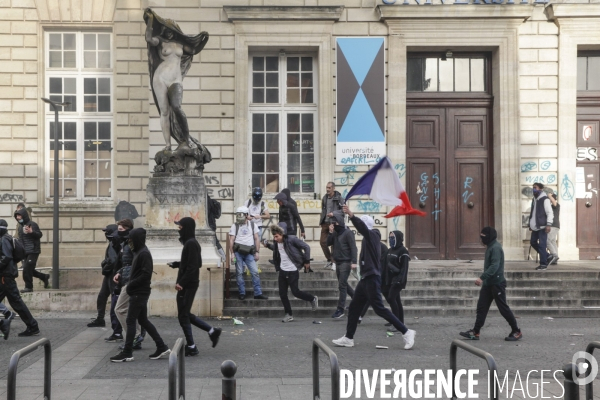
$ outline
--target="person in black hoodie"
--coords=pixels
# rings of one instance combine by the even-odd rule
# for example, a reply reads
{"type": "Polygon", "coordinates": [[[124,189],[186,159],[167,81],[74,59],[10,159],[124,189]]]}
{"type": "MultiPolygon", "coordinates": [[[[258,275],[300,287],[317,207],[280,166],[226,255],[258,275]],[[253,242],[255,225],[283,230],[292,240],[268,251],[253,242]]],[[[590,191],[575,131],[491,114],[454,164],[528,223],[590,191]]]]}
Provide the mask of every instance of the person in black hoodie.
{"type": "Polygon", "coordinates": [[[361,279],[355,289],[354,296],[350,305],[346,335],[333,341],[335,345],[343,347],[354,347],[353,339],[361,312],[366,304],[370,304],[377,315],[388,321],[403,334],[405,349],[411,349],[414,344],[415,330],[410,330],[388,309],[384,307],[381,295],[380,259],[381,257],[380,234],[373,229],[374,221],[370,216],[356,217],[350,210],[348,206],[344,204],[343,209],[345,213],[349,215],[352,223],[363,237],[359,260],[361,279]]]}
{"type": "Polygon", "coordinates": [[[14,212],[14,216],[18,224],[18,236],[25,250],[26,257],[22,264],[23,268],[23,279],[25,283],[25,287],[20,293],[33,292],[33,277],[40,279],[44,284],[44,288],[48,288],[50,275],[41,273],[35,270],[37,261],[41,252],[41,247],[40,240],[43,235],[37,223],[30,220],[29,214],[26,208],[22,208],[14,212]]]}
{"type": "Polygon", "coordinates": [[[130,276],[130,280],[126,288],[127,293],[130,295],[130,303],[127,318],[127,334],[123,350],[118,354],[109,359],[113,362],[128,362],[134,360],[132,349],[135,336],[135,324],[137,320],[142,328],[144,328],[154,341],[157,347],[156,352],[150,355],[150,359],[159,359],[170,354],[171,351],[160,336],[155,327],[148,319],[147,314],[148,314],[147,305],[151,291],[150,287],[153,270],[153,261],[151,253],[145,244],[146,240],[146,230],[142,228],[138,228],[130,231],[127,245],[130,246],[134,256],[130,276]]]}
{"type": "Polygon", "coordinates": [[[305,238],[305,228],[299,215],[296,202],[291,197],[289,189],[285,188],[275,197],[279,205],[279,222],[285,222],[287,227],[287,235],[292,236],[297,236],[298,226],[300,226],[301,236],[305,238]]]}
{"type": "Polygon", "coordinates": [[[352,231],[345,226],[344,216],[341,211],[332,211],[331,222],[329,226],[329,234],[325,245],[333,247],[332,261],[336,263],[336,273],[338,281],[339,295],[337,310],[333,313],[332,318],[338,319],[344,316],[345,305],[347,294],[352,298],[354,295],[354,289],[348,283],[348,279],[352,270],[357,268],[357,249],[355,237],[352,231]]]}
{"type": "Polygon", "coordinates": [[[176,299],[178,312],[178,319],[186,339],[185,356],[195,356],[200,353],[194,342],[191,324],[207,332],[212,343],[213,349],[217,345],[221,332],[221,328],[215,328],[191,313],[191,308],[193,304],[195,296],[199,286],[199,279],[200,269],[202,265],[201,247],[195,237],[195,232],[196,224],[193,218],[185,217],[180,220],[175,222],[179,229],[179,240],[183,246],[181,257],[181,261],[172,263],[174,268],[179,268],[178,272],[175,287],[177,291],[177,295],[176,299]]]}
{"type": "Polygon", "coordinates": [[[105,251],[105,256],[101,264],[103,279],[100,291],[97,298],[97,317],[86,325],[89,327],[105,327],[105,319],[106,307],[109,296],[111,299],[111,304],[110,315],[113,334],[105,340],[111,342],[122,340],[122,328],[116,315],[114,310],[117,300],[114,292],[116,285],[113,279],[120,266],[121,241],[118,236],[118,226],[115,224],[109,224],[103,230],[108,243],[107,247],[105,251]]]}
{"type": "Polygon", "coordinates": [[[21,337],[40,335],[40,333],[37,321],[33,317],[20,296],[15,279],[18,275],[17,265],[14,261],[14,253],[13,239],[8,233],[8,224],[4,219],[0,219],[0,302],[7,298],[10,305],[13,308],[14,312],[9,311],[5,306],[0,310],[3,314],[5,318],[0,326],[0,330],[3,334],[5,340],[8,339],[10,331],[10,325],[17,312],[21,319],[26,325],[27,329],[17,335],[21,337]]]}
{"type": "Polygon", "coordinates": [[[273,258],[276,271],[278,271],[278,281],[279,295],[284,307],[285,315],[282,321],[284,323],[293,321],[293,316],[290,302],[288,296],[288,288],[291,288],[292,294],[297,298],[310,302],[314,312],[318,307],[318,297],[302,291],[298,288],[299,274],[298,270],[303,267],[306,269],[310,268],[310,248],[306,243],[294,236],[286,235],[287,227],[284,222],[280,222],[279,225],[272,225],[270,228],[273,239],[272,243],[265,239],[262,245],[273,251],[273,258]]]}
{"type": "Polygon", "coordinates": [[[389,241],[390,247],[387,252],[385,259],[386,267],[384,272],[385,276],[382,279],[388,289],[386,299],[390,305],[393,314],[404,324],[404,316],[403,307],[401,301],[400,292],[406,287],[409,263],[410,258],[408,250],[403,246],[404,234],[400,231],[394,231],[389,233],[389,241]]]}

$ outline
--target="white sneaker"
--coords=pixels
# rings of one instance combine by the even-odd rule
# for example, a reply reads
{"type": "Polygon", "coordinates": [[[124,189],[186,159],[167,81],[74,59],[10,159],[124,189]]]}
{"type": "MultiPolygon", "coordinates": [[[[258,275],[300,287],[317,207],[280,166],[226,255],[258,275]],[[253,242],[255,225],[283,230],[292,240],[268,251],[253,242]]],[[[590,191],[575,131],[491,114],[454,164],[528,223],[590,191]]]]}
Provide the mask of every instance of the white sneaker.
{"type": "Polygon", "coordinates": [[[324,269],[332,269],[333,262],[329,261],[328,261],[325,266],[324,269]]]}
{"type": "Polygon", "coordinates": [[[312,302],[311,300],[312,311],[316,311],[318,307],[318,298],[316,295],[313,300],[312,302]]]}
{"type": "Polygon", "coordinates": [[[403,339],[405,343],[405,345],[404,349],[407,350],[411,349],[414,345],[415,338],[416,334],[416,331],[409,329],[408,330],[404,335],[403,333],[403,339]]]}
{"type": "Polygon", "coordinates": [[[289,322],[293,321],[294,319],[291,315],[287,314],[285,314],[284,319],[283,317],[282,322],[286,323],[289,322]]]}
{"type": "Polygon", "coordinates": [[[339,339],[333,340],[332,341],[336,346],[345,347],[353,347],[354,345],[354,340],[352,339],[348,339],[348,338],[344,336],[339,339]]]}
{"type": "Polygon", "coordinates": [[[334,263],[332,263],[331,268],[332,271],[336,271],[336,264],[334,263]]]}

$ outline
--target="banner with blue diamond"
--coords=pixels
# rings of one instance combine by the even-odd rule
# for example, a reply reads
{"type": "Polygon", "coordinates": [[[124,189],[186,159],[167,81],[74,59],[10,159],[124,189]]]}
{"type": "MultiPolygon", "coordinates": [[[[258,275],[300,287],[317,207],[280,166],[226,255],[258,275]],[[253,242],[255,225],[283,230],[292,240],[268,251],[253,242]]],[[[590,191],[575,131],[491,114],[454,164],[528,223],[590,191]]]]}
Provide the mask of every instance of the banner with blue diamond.
{"type": "Polygon", "coordinates": [[[384,37],[354,37],[352,38],[337,38],[337,74],[337,122],[336,159],[338,165],[357,164],[361,165],[376,164],[385,154],[385,93],[384,70],[384,37]]]}

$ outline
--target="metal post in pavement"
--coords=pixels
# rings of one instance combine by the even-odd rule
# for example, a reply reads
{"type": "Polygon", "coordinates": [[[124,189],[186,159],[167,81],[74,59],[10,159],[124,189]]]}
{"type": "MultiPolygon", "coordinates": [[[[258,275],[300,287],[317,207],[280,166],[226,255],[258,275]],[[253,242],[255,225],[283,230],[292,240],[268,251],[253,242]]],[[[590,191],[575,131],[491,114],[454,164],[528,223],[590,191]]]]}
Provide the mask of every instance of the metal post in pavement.
{"type": "Polygon", "coordinates": [[[572,363],[567,364],[563,367],[564,383],[564,400],[579,400],[579,385],[572,379],[576,376],[579,377],[578,369],[576,365],[572,363]]]}
{"type": "Polygon", "coordinates": [[[53,237],[52,282],[52,289],[59,289],[59,192],[59,142],[58,138],[59,128],[58,111],[59,107],[70,105],[70,102],[65,102],[61,103],[55,102],[47,98],[42,98],[43,101],[51,105],[55,113],[54,138],[54,183],[54,196],[53,203],[54,207],[53,216],[53,237]]]}
{"type": "Polygon", "coordinates": [[[223,375],[222,384],[222,400],[236,400],[236,396],[237,392],[236,387],[236,382],[235,375],[237,371],[237,367],[235,363],[231,360],[227,360],[222,363],[221,367],[221,371],[223,375]]]}

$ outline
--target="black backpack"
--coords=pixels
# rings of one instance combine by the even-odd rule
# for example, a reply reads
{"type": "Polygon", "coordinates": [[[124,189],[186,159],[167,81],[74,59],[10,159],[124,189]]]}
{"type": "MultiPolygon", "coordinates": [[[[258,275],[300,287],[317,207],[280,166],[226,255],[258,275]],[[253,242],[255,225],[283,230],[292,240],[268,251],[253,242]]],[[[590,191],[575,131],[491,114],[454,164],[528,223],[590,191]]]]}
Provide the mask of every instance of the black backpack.
{"type": "Polygon", "coordinates": [[[26,255],[24,247],[21,241],[13,237],[9,237],[9,240],[12,242],[13,246],[13,261],[16,263],[23,261],[26,257],[26,255]]]}
{"type": "Polygon", "coordinates": [[[213,199],[210,199],[211,204],[210,205],[212,213],[215,219],[219,219],[221,215],[221,204],[220,202],[213,199]]]}

